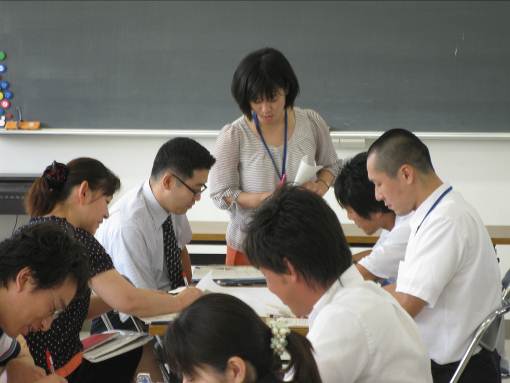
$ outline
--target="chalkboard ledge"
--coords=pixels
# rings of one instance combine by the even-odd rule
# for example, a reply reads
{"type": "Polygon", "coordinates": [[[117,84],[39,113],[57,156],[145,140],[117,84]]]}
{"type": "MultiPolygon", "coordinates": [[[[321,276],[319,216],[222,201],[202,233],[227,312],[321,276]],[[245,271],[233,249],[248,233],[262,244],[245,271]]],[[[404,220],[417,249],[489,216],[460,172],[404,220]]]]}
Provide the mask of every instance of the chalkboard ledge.
{"type": "MultiPolygon", "coordinates": [[[[0,136],[31,136],[35,135],[50,136],[99,136],[140,137],[166,137],[185,136],[199,138],[216,138],[220,130],[190,130],[128,129],[60,129],[44,128],[39,130],[10,130],[0,129],[0,136]]],[[[485,133],[473,132],[417,132],[416,134],[423,139],[446,140],[510,140],[510,133],[504,132],[489,132],[485,133]]],[[[362,143],[358,140],[371,140],[375,139],[381,135],[383,131],[332,131],[331,135],[335,143],[346,144],[351,144],[362,143]]]]}

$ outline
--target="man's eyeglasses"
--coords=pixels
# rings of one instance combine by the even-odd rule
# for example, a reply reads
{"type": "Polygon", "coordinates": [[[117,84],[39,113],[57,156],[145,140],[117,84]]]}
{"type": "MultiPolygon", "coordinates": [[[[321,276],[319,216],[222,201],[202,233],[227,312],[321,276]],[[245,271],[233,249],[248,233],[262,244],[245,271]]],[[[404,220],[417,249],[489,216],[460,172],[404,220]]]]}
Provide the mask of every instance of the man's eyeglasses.
{"type": "Polygon", "coordinates": [[[185,182],[179,177],[177,175],[173,174],[173,176],[181,182],[193,195],[195,197],[198,195],[203,193],[207,188],[207,186],[206,185],[202,185],[199,191],[192,188],[185,182]]]}

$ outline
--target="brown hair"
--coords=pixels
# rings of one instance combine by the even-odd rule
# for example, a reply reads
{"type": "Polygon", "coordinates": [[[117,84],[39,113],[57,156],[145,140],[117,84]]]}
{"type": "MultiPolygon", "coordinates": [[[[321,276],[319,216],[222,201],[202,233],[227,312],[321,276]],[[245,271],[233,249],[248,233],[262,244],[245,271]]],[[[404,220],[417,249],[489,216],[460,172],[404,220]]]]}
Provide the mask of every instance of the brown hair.
{"type": "Polygon", "coordinates": [[[82,157],[70,161],[67,165],[60,163],[54,162],[46,168],[42,175],[35,180],[27,193],[25,200],[25,210],[31,216],[42,216],[47,214],[53,210],[56,204],[66,200],[75,186],[80,185],[83,181],[87,181],[91,190],[95,191],[100,190],[104,195],[111,196],[120,188],[120,181],[118,177],[99,161],[95,159],[82,157]]]}

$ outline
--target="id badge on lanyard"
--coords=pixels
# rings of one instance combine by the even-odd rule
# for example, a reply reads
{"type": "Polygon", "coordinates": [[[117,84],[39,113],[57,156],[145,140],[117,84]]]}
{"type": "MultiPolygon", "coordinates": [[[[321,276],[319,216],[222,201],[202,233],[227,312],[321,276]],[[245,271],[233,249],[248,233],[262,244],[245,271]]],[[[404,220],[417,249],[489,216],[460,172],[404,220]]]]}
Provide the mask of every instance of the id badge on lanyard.
{"type": "Polygon", "coordinates": [[[279,179],[278,187],[282,186],[287,182],[286,168],[287,146],[288,126],[288,122],[287,111],[285,108],[285,116],[284,139],[284,143],[282,165],[282,170],[280,174],[275,160],[263,136],[257,116],[255,112],[252,113],[253,120],[255,124],[258,133],[264,146],[266,151],[270,158],[273,164],[276,173],[279,179]]]}

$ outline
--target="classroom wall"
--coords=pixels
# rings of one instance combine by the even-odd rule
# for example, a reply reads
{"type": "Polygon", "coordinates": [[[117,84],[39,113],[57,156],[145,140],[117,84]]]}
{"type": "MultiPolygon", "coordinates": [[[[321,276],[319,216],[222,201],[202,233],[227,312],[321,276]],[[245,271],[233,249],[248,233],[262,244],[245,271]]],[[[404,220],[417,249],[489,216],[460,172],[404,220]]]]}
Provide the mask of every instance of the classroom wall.
{"type": "MultiPolygon", "coordinates": [[[[153,159],[160,145],[171,137],[133,137],[111,136],[30,135],[22,136],[0,135],[0,173],[39,173],[53,160],[64,162],[79,156],[87,156],[94,157],[102,161],[119,176],[122,182],[122,188],[116,197],[120,196],[128,189],[139,184],[149,175],[153,159]]],[[[510,202],[509,197],[510,179],[508,167],[510,163],[510,141],[502,139],[498,140],[448,139],[424,139],[430,150],[435,168],[442,178],[451,182],[456,189],[461,191],[466,199],[477,208],[484,222],[489,225],[510,225],[510,202]]],[[[227,213],[216,208],[206,192],[202,198],[188,214],[189,220],[228,221],[227,213]]],[[[4,238],[11,233],[16,216],[0,216],[0,238],[4,238]]],[[[501,260],[502,270],[510,269],[510,246],[499,246],[497,250],[501,260]]],[[[347,148],[337,144],[338,155],[343,159],[368,148],[361,146],[347,148]]],[[[345,214],[339,207],[331,190],[325,197],[336,212],[342,222],[349,222],[345,214]]],[[[214,148],[215,138],[195,138],[210,150],[214,148]]],[[[24,223],[27,217],[18,217],[18,223],[24,223]]]]}

